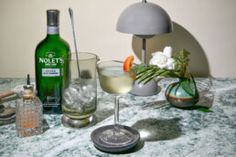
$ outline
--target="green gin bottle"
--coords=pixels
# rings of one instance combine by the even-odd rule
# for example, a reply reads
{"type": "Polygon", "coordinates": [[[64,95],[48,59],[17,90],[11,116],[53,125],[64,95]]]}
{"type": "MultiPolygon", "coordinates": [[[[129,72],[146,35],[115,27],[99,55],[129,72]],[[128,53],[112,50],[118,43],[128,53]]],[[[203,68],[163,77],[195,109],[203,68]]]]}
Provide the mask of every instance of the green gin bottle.
{"type": "Polygon", "coordinates": [[[47,113],[58,114],[62,113],[61,108],[62,97],[63,91],[68,85],[69,79],[69,70],[70,52],[68,43],[61,38],[59,34],[59,10],[47,10],[47,35],[45,39],[40,42],[37,46],[35,54],[35,62],[36,84],[37,94],[43,104],[43,113],[47,113]]]}

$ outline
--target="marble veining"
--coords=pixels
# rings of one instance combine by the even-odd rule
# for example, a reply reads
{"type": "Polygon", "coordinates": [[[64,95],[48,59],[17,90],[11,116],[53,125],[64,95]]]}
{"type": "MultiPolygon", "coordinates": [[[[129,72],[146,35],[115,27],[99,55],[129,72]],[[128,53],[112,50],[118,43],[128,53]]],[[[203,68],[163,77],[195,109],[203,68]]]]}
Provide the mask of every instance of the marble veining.
{"type": "MultiPolygon", "coordinates": [[[[6,157],[10,156],[15,157],[26,157],[30,156],[41,157],[52,157],[56,156],[61,157],[88,157],[92,156],[97,157],[126,156],[124,157],[142,157],[146,156],[151,157],[227,157],[235,157],[236,151],[236,79],[214,79],[198,78],[197,83],[201,96],[199,105],[211,107],[211,112],[203,112],[197,109],[191,110],[185,110],[173,107],[165,100],[164,92],[169,83],[175,81],[171,79],[164,79],[159,82],[159,86],[161,87],[161,91],[158,95],[146,97],[142,97],[134,96],[129,94],[121,98],[120,123],[137,128],[141,134],[142,140],[135,148],[127,152],[120,154],[111,154],[99,151],[93,145],[90,138],[91,131],[99,127],[113,123],[113,100],[111,95],[104,92],[98,87],[98,104],[96,113],[97,123],[91,127],[80,129],[65,128],[61,123],[61,115],[44,115],[44,133],[41,135],[23,138],[16,137],[16,129],[14,124],[0,125],[0,157],[6,157]]],[[[4,91],[17,85],[24,83],[24,79],[2,79],[0,81],[0,92],[4,91]]],[[[6,106],[10,105],[14,107],[16,99],[12,98],[8,100],[2,100],[2,104],[6,106]]]]}

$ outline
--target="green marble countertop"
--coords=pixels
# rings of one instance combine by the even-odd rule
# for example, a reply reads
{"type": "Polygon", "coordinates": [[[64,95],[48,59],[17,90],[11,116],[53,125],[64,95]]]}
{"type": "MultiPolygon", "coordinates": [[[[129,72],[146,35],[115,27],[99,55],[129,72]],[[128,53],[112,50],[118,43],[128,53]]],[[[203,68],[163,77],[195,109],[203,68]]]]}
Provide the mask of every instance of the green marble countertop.
{"type": "MultiPolygon", "coordinates": [[[[128,152],[121,154],[111,154],[102,152],[96,149],[90,139],[90,135],[93,130],[99,127],[113,123],[113,102],[112,96],[104,92],[98,87],[98,101],[97,110],[95,114],[97,118],[97,123],[91,127],[80,129],[67,128],[62,125],[61,120],[61,115],[44,115],[45,132],[41,135],[23,138],[17,137],[15,124],[0,125],[0,157],[26,157],[30,156],[39,157],[43,156],[48,157],[56,156],[63,157],[88,157],[92,156],[101,157],[119,156],[150,157],[235,157],[236,151],[236,79],[213,79],[211,82],[210,79],[197,79],[197,83],[201,91],[201,97],[199,105],[208,106],[212,112],[203,112],[198,109],[190,110],[185,110],[173,107],[165,100],[164,93],[165,89],[169,83],[174,80],[164,79],[159,82],[161,88],[161,92],[155,96],[143,97],[134,96],[129,94],[121,99],[120,122],[125,125],[131,126],[139,130],[142,140],[136,147],[128,152]]],[[[25,79],[6,79],[0,78],[0,92],[7,90],[25,82],[25,79]]],[[[5,106],[15,106],[16,102],[14,98],[10,98],[1,102],[5,106]]]]}

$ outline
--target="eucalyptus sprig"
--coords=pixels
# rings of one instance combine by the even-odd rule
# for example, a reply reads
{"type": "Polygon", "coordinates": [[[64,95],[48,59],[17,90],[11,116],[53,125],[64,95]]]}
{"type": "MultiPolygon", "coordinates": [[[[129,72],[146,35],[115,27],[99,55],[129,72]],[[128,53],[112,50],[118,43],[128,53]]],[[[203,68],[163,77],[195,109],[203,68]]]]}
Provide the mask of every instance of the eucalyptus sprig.
{"type": "Polygon", "coordinates": [[[186,50],[184,49],[174,54],[173,59],[174,57],[175,64],[174,62],[175,68],[174,67],[175,71],[178,71],[178,77],[187,78],[185,77],[189,78],[190,76],[188,72],[188,68],[187,70],[189,63],[188,65],[189,61],[189,57],[188,57],[190,54],[191,53],[186,50]]]}

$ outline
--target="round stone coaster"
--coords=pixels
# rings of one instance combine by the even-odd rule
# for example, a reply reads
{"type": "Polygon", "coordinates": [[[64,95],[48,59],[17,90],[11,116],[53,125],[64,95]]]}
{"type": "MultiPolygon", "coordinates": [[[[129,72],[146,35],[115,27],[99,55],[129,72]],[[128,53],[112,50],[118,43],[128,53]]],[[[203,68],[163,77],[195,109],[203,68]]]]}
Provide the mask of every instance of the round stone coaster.
{"type": "Polygon", "coordinates": [[[16,114],[15,115],[16,111],[15,108],[11,107],[4,107],[4,108],[3,112],[0,112],[0,125],[1,125],[9,124],[15,122],[16,114]]]}
{"type": "Polygon", "coordinates": [[[0,105],[0,113],[2,113],[3,112],[5,107],[2,105],[0,105]]]}
{"type": "Polygon", "coordinates": [[[5,107],[3,111],[4,112],[0,112],[0,120],[5,120],[6,119],[7,120],[13,116],[14,114],[15,116],[16,110],[16,109],[12,107],[5,107]]]}
{"type": "Polygon", "coordinates": [[[140,139],[140,135],[138,131],[130,127],[121,125],[120,128],[119,132],[118,133],[114,125],[107,125],[109,126],[104,126],[97,129],[92,132],[91,135],[92,142],[93,142],[95,147],[100,150],[105,152],[114,153],[119,153],[124,152],[132,148],[138,143],[140,139]]]}

